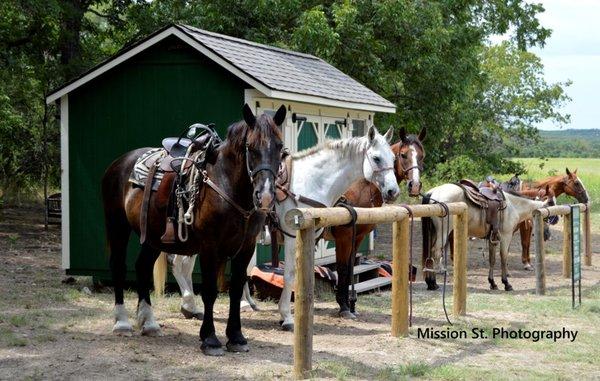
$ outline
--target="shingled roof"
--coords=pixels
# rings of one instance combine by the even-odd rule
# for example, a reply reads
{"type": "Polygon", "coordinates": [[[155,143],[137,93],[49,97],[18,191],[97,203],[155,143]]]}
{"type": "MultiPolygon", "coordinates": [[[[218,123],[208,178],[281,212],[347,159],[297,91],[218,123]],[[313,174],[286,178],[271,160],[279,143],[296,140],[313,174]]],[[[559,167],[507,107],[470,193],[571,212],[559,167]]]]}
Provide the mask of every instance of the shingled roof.
{"type": "Polygon", "coordinates": [[[291,51],[211,32],[185,25],[172,25],[121,51],[111,58],[58,89],[48,96],[47,102],[52,102],[83,84],[170,35],[175,35],[268,97],[289,100],[362,110],[385,112],[395,112],[395,105],[352,78],[321,59],[311,55],[291,51]]]}

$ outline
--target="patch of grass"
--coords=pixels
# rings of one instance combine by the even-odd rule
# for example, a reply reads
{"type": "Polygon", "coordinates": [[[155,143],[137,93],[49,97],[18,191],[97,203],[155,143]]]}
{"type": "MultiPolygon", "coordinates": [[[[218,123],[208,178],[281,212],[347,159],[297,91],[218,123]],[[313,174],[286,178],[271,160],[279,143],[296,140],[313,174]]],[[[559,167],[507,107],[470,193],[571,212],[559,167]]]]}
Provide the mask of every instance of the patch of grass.
{"type": "Polygon", "coordinates": [[[27,324],[27,317],[24,315],[13,315],[9,317],[8,322],[11,324],[16,327],[21,327],[27,324]]]}
{"type": "Polygon", "coordinates": [[[350,368],[343,364],[338,362],[332,361],[323,361],[318,364],[317,370],[325,370],[328,375],[333,377],[337,380],[346,380],[351,374],[350,368]]]}
{"type": "Polygon", "coordinates": [[[54,342],[57,341],[57,340],[56,336],[55,336],[50,333],[42,333],[35,336],[35,340],[40,343],[54,342]]]}
{"type": "Polygon", "coordinates": [[[411,377],[423,377],[429,374],[433,368],[429,364],[422,362],[418,362],[414,363],[410,363],[391,367],[387,367],[383,369],[378,373],[377,378],[383,380],[403,380],[407,379],[411,377]]]}

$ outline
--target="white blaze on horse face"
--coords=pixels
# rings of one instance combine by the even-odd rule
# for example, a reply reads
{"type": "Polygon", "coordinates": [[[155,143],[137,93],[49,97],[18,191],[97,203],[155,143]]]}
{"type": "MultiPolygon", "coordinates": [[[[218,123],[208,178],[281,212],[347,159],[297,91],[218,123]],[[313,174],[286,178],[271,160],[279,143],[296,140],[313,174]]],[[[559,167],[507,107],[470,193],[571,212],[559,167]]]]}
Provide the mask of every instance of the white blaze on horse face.
{"type": "Polygon", "coordinates": [[[411,173],[412,173],[411,179],[415,184],[420,182],[420,170],[418,166],[417,150],[412,144],[409,149],[410,149],[412,161],[411,164],[412,169],[411,173]]]}

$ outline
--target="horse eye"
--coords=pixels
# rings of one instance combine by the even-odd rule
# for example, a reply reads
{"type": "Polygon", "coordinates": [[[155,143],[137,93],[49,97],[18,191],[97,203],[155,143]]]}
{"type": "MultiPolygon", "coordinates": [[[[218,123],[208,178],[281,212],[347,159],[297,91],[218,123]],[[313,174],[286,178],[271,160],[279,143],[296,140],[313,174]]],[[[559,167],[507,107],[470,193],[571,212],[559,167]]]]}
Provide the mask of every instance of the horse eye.
{"type": "Polygon", "coordinates": [[[373,159],[376,164],[379,164],[381,161],[380,157],[376,156],[373,158],[373,159]]]}
{"type": "Polygon", "coordinates": [[[408,158],[407,157],[407,154],[405,153],[401,153],[401,157],[404,159],[408,158]]]}

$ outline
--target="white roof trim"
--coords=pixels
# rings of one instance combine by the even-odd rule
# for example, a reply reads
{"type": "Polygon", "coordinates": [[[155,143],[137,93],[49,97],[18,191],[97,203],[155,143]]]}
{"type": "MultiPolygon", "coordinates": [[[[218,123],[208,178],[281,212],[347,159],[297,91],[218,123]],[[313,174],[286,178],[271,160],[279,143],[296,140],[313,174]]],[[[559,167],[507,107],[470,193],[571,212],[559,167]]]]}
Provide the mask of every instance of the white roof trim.
{"type": "Polygon", "coordinates": [[[207,48],[199,42],[174,26],[173,26],[152,37],[151,38],[85,75],[67,86],[49,95],[46,99],[47,104],[51,103],[97,77],[169,36],[174,35],[239,78],[270,98],[276,98],[307,103],[324,105],[342,108],[389,113],[395,113],[396,107],[388,107],[363,103],[358,103],[332,99],[310,95],[294,93],[276,90],[272,90],[222,58],[207,48]]]}
{"type": "Polygon", "coordinates": [[[396,107],[388,107],[364,103],[351,102],[347,101],[333,99],[310,95],[301,94],[275,90],[269,90],[268,97],[286,100],[302,102],[304,103],[317,104],[334,107],[357,110],[390,113],[396,113],[396,107]]]}

